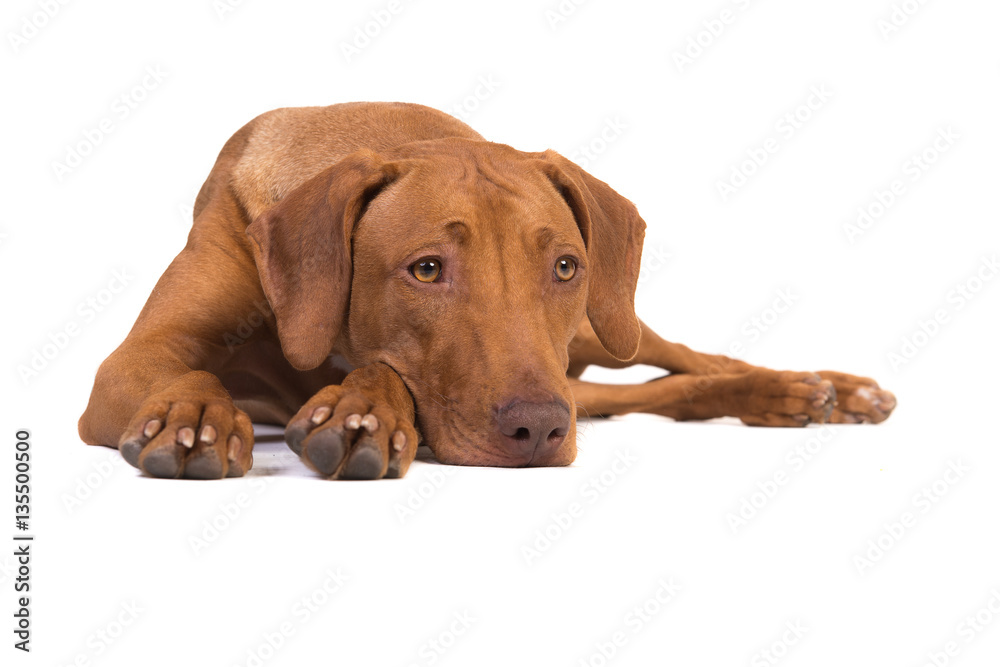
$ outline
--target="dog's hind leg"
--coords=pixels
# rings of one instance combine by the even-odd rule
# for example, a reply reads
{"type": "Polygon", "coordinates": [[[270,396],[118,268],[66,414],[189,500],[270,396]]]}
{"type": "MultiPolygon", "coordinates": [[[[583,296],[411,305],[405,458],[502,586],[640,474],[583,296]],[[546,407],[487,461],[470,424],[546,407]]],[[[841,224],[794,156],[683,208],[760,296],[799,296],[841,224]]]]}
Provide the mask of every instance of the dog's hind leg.
{"type": "Polygon", "coordinates": [[[657,414],[679,420],[702,420],[728,416],[735,417],[750,425],[773,426],[803,426],[813,422],[822,423],[830,416],[836,396],[831,382],[820,379],[816,374],[756,369],[742,374],[699,375],[681,374],[671,375],[642,384],[624,385],[597,384],[578,380],[570,380],[579,416],[601,417],[638,412],[657,414]]]}
{"type": "MultiPolygon", "coordinates": [[[[680,419],[706,419],[723,416],[736,416],[750,425],[794,425],[798,422],[823,421],[834,423],[878,423],[888,418],[896,404],[895,397],[871,379],[832,371],[802,373],[774,371],[721,355],[699,353],[683,345],[666,341],[643,323],[639,349],[635,357],[627,361],[618,360],[604,350],[588,322],[584,321],[570,345],[569,378],[578,378],[589,364],[616,369],[641,364],[662,368],[671,375],[642,385],[597,385],[580,381],[573,385],[579,403],[593,402],[591,414],[623,414],[629,412],[650,412],[680,419]],[[789,410],[803,405],[777,402],[771,399],[810,397],[816,392],[802,388],[803,383],[822,393],[829,386],[833,399],[812,410],[789,410]]],[[[817,395],[811,400],[820,401],[822,397],[817,395]]]]}
{"type": "Polygon", "coordinates": [[[655,366],[676,374],[709,375],[745,373],[757,368],[750,364],[723,356],[696,352],[681,344],[666,341],[641,321],[641,337],[638,352],[631,360],[620,361],[605,351],[589,322],[585,319],[569,346],[570,359],[568,376],[577,378],[588,365],[596,365],[609,368],[623,368],[638,364],[655,366]]]}

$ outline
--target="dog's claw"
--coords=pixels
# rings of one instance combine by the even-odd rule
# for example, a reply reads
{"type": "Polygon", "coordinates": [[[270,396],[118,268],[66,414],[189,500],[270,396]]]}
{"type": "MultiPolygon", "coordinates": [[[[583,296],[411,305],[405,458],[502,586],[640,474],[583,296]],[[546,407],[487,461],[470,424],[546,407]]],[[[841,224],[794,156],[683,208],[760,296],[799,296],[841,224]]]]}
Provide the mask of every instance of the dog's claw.
{"type": "Polygon", "coordinates": [[[158,419],[154,419],[147,422],[143,430],[143,435],[147,438],[151,438],[155,436],[160,430],[162,426],[162,421],[161,423],[158,419]]]}
{"type": "Polygon", "coordinates": [[[184,427],[178,430],[176,441],[180,444],[189,449],[193,448],[195,437],[194,430],[189,427],[184,427]]]}
{"type": "Polygon", "coordinates": [[[329,418],[332,413],[331,407],[326,406],[321,406],[314,410],[310,420],[315,425],[319,425],[325,422],[329,418]]]}
{"type": "Polygon", "coordinates": [[[404,433],[400,431],[396,431],[393,435],[391,440],[393,449],[397,452],[401,452],[405,449],[406,445],[406,437],[404,433]]]}
{"type": "Polygon", "coordinates": [[[238,435],[234,434],[230,436],[230,437],[227,443],[227,457],[230,462],[234,462],[237,461],[242,451],[243,445],[242,441],[238,435]]]}
{"type": "Polygon", "coordinates": [[[242,440],[238,435],[234,434],[228,438],[227,447],[228,471],[226,477],[240,477],[246,474],[247,470],[252,466],[252,455],[250,456],[249,466],[245,469],[241,461],[241,457],[243,453],[244,445],[242,440]]]}

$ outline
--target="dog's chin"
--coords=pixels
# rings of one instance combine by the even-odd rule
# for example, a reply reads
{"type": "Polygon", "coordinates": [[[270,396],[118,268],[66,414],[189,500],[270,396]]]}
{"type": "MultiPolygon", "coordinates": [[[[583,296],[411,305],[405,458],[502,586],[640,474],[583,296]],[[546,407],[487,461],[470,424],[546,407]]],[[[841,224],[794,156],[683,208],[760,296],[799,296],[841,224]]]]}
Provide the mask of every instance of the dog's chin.
{"type": "Polygon", "coordinates": [[[451,465],[512,468],[521,467],[557,467],[570,465],[576,458],[576,442],[565,441],[555,450],[541,457],[504,451],[499,444],[477,445],[467,442],[432,440],[427,443],[435,457],[440,463],[451,465]]]}
{"type": "Polygon", "coordinates": [[[574,462],[577,452],[575,441],[565,442],[556,450],[547,456],[532,460],[528,465],[532,467],[561,467],[570,465],[574,462]]]}

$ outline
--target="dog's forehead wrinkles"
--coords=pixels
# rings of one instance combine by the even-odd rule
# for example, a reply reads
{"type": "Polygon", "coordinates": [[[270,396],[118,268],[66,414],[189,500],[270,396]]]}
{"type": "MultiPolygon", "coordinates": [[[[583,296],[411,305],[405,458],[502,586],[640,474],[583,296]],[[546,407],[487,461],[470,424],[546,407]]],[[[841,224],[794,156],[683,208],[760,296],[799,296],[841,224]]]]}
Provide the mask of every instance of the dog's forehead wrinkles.
{"type": "Polygon", "coordinates": [[[544,226],[537,230],[534,235],[535,243],[536,247],[543,249],[548,247],[557,241],[560,236],[549,224],[545,224],[544,226]]]}
{"type": "Polygon", "coordinates": [[[495,190],[501,194],[505,193],[516,198],[521,198],[525,196],[525,189],[523,185],[528,183],[531,174],[522,166],[508,161],[498,162],[486,158],[473,161],[474,170],[470,169],[466,174],[466,180],[471,181],[473,186],[481,190],[495,190]]]}
{"type": "Polygon", "coordinates": [[[513,178],[500,172],[492,162],[472,161],[453,156],[447,156],[439,160],[419,159],[412,162],[404,175],[373,201],[368,210],[382,225],[392,228],[392,233],[411,239],[424,233],[438,235],[444,232],[457,238],[483,233],[492,233],[499,223],[515,221],[521,233],[529,233],[533,227],[567,226],[570,234],[575,226],[571,213],[543,178],[527,169],[523,178],[513,178]]]}
{"type": "Polygon", "coordinates": [[[529,190],[535,190],[544,177],[533,162],[525,159],[526,154],[504,145],[480,141],[467,142],[431,143],[422,142],[410,159],[410,167],[421,174],[423,178],[436,180],[451,190],[461,190],[482,195],[493,194],[504,194],[517,198],[524,198],[529,190]]]}
{"type": "Polygon", "coordinates": [[[456,241],[458,244],[463,245],[468,243],[471,237],[471,230],[468,224],[461,220],[453,220],[444,224],[444,228],[449,237],[456,241]]]}

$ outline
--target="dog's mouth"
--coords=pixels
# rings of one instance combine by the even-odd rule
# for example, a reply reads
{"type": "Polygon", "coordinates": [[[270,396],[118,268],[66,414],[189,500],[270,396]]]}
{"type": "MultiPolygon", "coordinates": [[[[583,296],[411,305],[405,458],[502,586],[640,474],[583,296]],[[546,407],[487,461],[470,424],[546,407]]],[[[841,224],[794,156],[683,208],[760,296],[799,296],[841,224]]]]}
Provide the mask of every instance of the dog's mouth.
{"type": "Polygon", "coordinates": [[[466,381],[451,387],[440,387],[425,379],[395,368],[414,400],[416,426],[421,435],[421,444],[427,446],[439,462],[450,465],[504,467],[564,466],[575,460],[575,416],[571,408],[572,398],[564,397],[557,384],[547,391],[532,383],[526,383],[507,395],[519,396],[500,402],[471,392],[476,383],[466,381]]]}
{"type": "Polygon", "coordinates": [[[500,467],[532,467],[569,465],[575,457],[575,421],[564,408],[566,424],[551,429],[542,435],[528,427],[507,427],[507,434],[495,415],[486,411],[477,425],[457,411],[436,409],[436,405],[423,409],[418,400],[417,425],[423,437],[422,444],[427,445],[440,463],[452,465],[500,467]]]}

